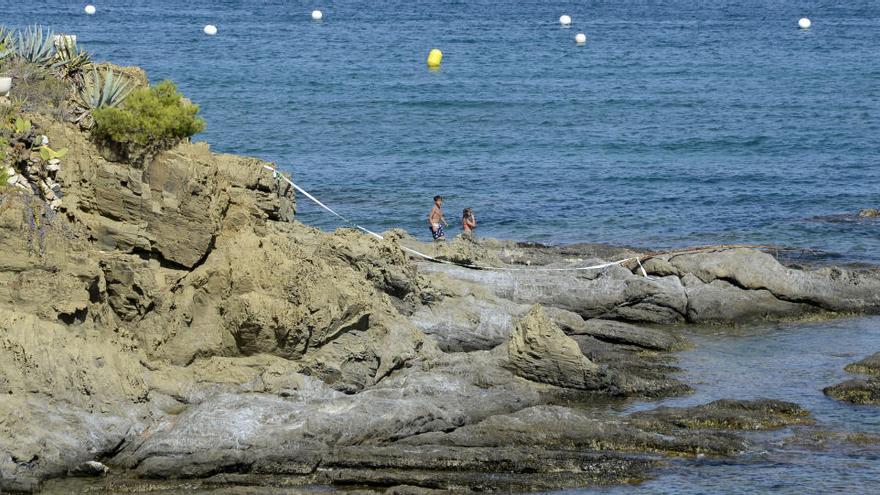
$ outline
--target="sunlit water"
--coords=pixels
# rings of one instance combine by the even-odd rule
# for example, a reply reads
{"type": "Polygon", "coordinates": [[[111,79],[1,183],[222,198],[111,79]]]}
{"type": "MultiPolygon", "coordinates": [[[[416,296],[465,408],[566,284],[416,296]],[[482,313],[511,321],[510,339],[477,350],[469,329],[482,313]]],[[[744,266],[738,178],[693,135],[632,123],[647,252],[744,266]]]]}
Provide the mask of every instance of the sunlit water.
{"type": "Polygon", "coordinates": [[[691,396],[633,405],[630,410],[653,408],[659,405],[688,406],[725,398],[743,399],[770,398],[796,402],[809,411],[816,422],[815,426],[799,427],[755,435],[755,443],[763,448],[734,459],[710,459],[675,462],[656,473],[656,478],[639,485],[559,492],[567,494],[698,494],[718,493],[735,494],[776,493],[797,495],[807,493],[880,493],[880,442],[862,444],[841,439],[850,432],[880,436],[880,408],[873,406],[855,406],[825,397],[821,389],[854,376],[843,371],[844,366],[880,350],[880,317],[801,324],[791,324],[745,329],[711,329],[688,336],[697,348],[680,354],[681,379],[696,389],[691,396]]]}
{"type": "MultiPolygon", "coordinates": [[[[399,0],[382,2],[167,0],[96,2],[97,15],[85,16],[82,2],[69,0],[0,0],[4,24],[17,26],[39,23],[77,34],[82,45],[101,58],[144,67],[153,79],[171,78],[201,107],[209,125],[202,137],[217,150],[254,155],[277,162],[309,190],[350,217],[378,229],[400,226],[426,238],[425,219],[433,194],[446,195],[448,215],[455,219],[466,205],[475,208],[482,235],[553,243],[591,241],[656,247],[734,242],[767,243],[826,250],[857,261],[880,260],[880,222],[821,219],[880,204],[880,2],[869,0],[838,2],[798,1],[667,2],[438,0],[399,0]],[[428,71],[424,59],[432,46],[446,54],[440,71],[428,71]],[[814,22],[810,31],[798,30],[797,19],[807,14],[814,22]],[[574,17],[571,29],[561,28],[556,20],[562,12],[574,17]],[[315,7],[324,10],[324,21],[312,22],[308,13],[315,7]],[[202,34],[206,23],[220,28],[217,37],[202,34]],[[578,48],[572,38],[583,30],[587,44],[578,48]]],[[[332,218],[301,199],[300,219],[325,228],[339,225],[332,218]]]]}

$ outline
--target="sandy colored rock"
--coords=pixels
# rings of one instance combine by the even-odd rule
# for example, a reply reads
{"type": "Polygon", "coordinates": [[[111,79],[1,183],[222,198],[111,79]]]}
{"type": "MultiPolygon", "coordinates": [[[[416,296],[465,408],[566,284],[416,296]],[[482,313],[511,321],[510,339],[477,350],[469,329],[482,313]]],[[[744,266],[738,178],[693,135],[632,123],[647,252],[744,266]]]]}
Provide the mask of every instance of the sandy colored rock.
{"type": "Polygon", "coordinates": [[[595,388],[595,376],[599,367],[587,359],[580,350],[577,343],[564,334],[561,329],[549,320],[541,306],[535,306],[518,322],[508,341],[507,349],[510,366],[516,374],[530,380],[569,388],[588,389],[595,388]]]}

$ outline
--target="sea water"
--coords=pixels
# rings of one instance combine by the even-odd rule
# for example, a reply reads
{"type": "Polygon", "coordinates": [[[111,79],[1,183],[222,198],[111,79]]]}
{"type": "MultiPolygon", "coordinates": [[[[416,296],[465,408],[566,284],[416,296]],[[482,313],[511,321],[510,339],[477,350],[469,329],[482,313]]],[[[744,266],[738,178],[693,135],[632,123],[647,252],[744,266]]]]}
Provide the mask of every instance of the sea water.
{"type": "MultiPolygon", "coordinates": [[[[814,249],[846,261],[880,261],[880,221],[847,217],[880,202],[880,1],[576,1],[416,0],[369,2],[315,1],[117,1],[98,4],[96,16],[85,15],[81,1],[1,1],[7,27],[40,23],[77,36],[80,44],[101,59],[144,67],[153,81],[169,77],[200,106],[209,126],[199,137],[218,151],[247,154],[275,162],[302,186],[351,219],[376,230],[401,227],[427,240],[426,216],[434,195],[444,195],[446,214],[456,231],[462,208],[473,207],[481,235],[549,243],[604,242],[657,248],[724,243],[757,243],[814,249]],[[424,62],[431,47],[444,52],[441,70],[430,71],[424,62]],[[573,17],[572,28],[562,28],[557,21],[563,12],[573,17]],[[806,15],[814,22],[811,30],[798,29],[797,20],[806,15]],[[216,37],[202,33],[207,23],[219,27],[216,37]],[[321,23],[310,20],[314,7],[325,13],[321,23]],[[577,31],[588,35],[584,46],[574,44],[577,31]]],[[[299,196],[300,220],[329,230],[343,224],[299,196]]]]}

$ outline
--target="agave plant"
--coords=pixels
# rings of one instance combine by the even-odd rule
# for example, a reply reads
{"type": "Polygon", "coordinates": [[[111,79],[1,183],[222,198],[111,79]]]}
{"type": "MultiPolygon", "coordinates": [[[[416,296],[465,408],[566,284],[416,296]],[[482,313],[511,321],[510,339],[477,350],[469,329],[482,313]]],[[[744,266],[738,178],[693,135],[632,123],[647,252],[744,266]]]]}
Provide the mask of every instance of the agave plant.
{"type": "Polygon", "coordinates": [[[41,26],[34,26],[19,32],[15,50],[17,56],[26,61],[35,64],[48,68],[54,65],[55,49],[53,39],[53,34],[51,30],[44,31],[41,26]]]}
{"type": "Polygon", "coordinates": [[[115,107],[121,104],[134,88],[129,78],[115,73],[108,67],[102,74],[93,67],[91,72],[84,76],[82,86],[78,93],[76,100],[79,115],[76,121],[81,123],[85,128],[90,128],[93,123],[91,116],[91,111],[104,106],[115,107]]]}
{"type": "Polygon", "coordinates": [[[92,63],[90,54],[86,51],[79,48],[77,44],[68,37],[61,35],[58,42],[55,44],[57,52],[53,66],[56,73],[61,77],[65,79],[75,79],[83,73],[86,67],[92,63]]]}
{"type": "Polygon", "coordinates": [[[3,26],[0,26],[0,62],[13,52],[14,44],[13,31],[8,29],[3,26]]]}

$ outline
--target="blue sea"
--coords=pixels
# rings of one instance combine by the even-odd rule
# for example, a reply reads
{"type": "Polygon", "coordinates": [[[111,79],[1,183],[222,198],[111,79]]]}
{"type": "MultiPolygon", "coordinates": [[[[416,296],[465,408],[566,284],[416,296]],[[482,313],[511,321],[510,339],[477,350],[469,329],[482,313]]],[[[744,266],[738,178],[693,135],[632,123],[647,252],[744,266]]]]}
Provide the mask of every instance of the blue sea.
{"type": "MultiPolygon", "coordinates": [[[[547,243],[599,242],[659,248],[728,243],[769,244],[815,250],[836,261],[880,263],[880,221],[855,217],[860,208],[880,207],[880,1],[662,1],[412,0],[360,2],[328,0],[292,1],[95,1],[96,15],[84,15],[85,2],[0,0],[3,24],[17,27],[38,23],[78,36],[80,44],[100,58],[145,68],[154,82],[169,77],[200,107],[209,127],[199,137],[218,151],[251,155],[275,162],[300,185],[348,217],[374,230],[401,227],[427,240],[426,217],[433,195],[444,195],[447,216],[455,222],[464,206],[475,209],[481,235],[547,243]],[[424,61],[433,47],[445,53],[440,70],[429,70],[424,61]],[[561,13],[574,18],[570,29],[557,23],[561,13]],[[810,17],[811,29],[798,29],[798,18],[810,17]],[[310,20],[313,8],[324,11],[321,23],[310,20]],[[216,37],[202,33],[206,24],[218,26],[216,37]],[[579,31],[588,37],[583,47],[573,41],[579,31]]],[[[769,395],[801,401],[818,416],[819,427],[880,433],[877,410],[844,405],[821,396],[821,387],[845,379],[842,366],[878,349],[876,317],[816,325],[796,324],[722,339],[694,337],[699,347],[681,358],[691,380],[699,383],[694,400],[736,396],[758,382],[769,395]],[[755,349],[775,350],[767,359],[756,359],[755,349]]],[[[599,493],[831,493],[878,493],[878,449],[853,445],[815,450],[807,440],[780,440],[781,451],[759,452],[733,462],[706,461],[704,467],[674,465],[643,486],[610,488],[599,493]]],[[[343,225],[300,196],[299,220],[328,230],[343,225]]]]}
{"type": "MultiPolygon", "coordinates": [[[[252,155],[275,162],[306,189],[353,220],[375,229],[401,227],[428,239],[425,219],[435,193],[446,197],[445,211],[456,227],[463,207],[475,209],[480,235],[548,243],[603,242],[657,248],[726,243],[756,243],[813,249],[849,261],[880,262],[880,222],[853,218],[860,208],[880,207],[880,2],[875,0],[829,1],[572,1],[423,0],[357,2],[328,0],[292,1],[95,1],[97,15],[85,15],[83,1],[0,1],[7,27],[39,23],[72,34],[99,58],[146,68],[152,80],[171,79],[200,106],[209,126],[200,138],[219,151],[252,155]],[[424,60],[432,47],[444,52],[441,70],[429,71],[424,60]],[[563,29],[557,20],[562,13],[572,16],[572,27],[563,29]],[[807,15],[813,28],[800,31],[796,21],[807,15]],[[207,23],[218,26],[213,38],[201,32],[207,23]],[[312,22],[311,9],[322,9],[324,21],[312,22]],[[587,44],[577,47],[574,36],[585,32],[587,44]]],[[[329,230],[341,224],[300,196],[300,220],[329,230]]]]}

